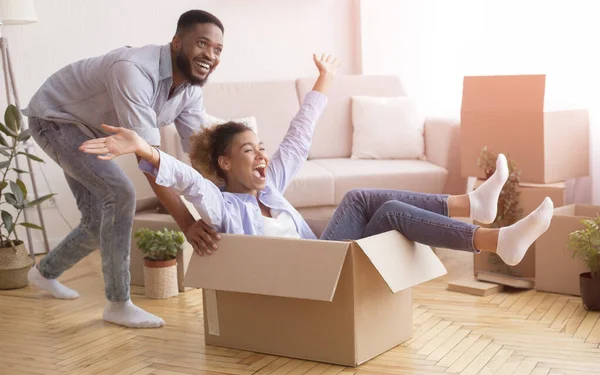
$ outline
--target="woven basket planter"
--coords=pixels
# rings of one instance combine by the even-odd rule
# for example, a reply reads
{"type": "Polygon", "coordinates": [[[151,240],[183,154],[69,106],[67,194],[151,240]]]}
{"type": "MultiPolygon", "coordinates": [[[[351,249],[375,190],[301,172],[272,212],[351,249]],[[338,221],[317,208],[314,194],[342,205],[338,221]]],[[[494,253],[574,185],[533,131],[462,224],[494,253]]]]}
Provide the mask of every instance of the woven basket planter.
{"type": "Polygon", "coordinates": [[[28,285],[27,274],[29,270],[35,263],[25,248],[24,244],[20,244],[14,247],[0,248],[0,289],[5,290],[22,288],[28,285]]]}
{"type": "Polygon", "coordinates": [[[179,292],[177,274],[177,266],[176,259],[165,261],[156,261],[144,259],[144,273],[145,293],[146,297],[154,299],[166,299],[178,295],[179,292]]]}

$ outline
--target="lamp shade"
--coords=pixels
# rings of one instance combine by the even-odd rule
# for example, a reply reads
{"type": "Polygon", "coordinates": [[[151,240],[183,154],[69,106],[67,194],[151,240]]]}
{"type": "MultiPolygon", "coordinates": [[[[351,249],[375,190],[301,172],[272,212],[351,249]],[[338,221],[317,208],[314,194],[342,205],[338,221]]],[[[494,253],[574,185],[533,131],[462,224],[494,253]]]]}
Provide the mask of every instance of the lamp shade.
{"type": "Polygon", "coordinates": [[[37,18],[33,0],[0,0],[0,22],[3,26],[10,25],[17,25],[33,23],[37,22],[37,18]]]}

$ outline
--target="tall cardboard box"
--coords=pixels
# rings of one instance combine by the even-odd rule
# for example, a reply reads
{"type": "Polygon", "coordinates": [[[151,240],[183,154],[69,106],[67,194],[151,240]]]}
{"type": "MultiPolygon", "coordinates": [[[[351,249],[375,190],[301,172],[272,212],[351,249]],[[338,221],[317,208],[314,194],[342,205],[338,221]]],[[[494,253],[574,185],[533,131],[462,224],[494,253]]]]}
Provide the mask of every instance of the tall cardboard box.
{"type": "Polygon", "coordinates": [[[463,177],[472,177],[485,178],[484,172],[477,165],[478,158],[485,145],[490,152],[505,154],[515,161],[518,169],[522,171],[521,181],[532,183],[547,183],[560,182],[589,174],[589,122],[587,109],[581,109],[570,106],[559,106],[546,103],[546,75],[513,75],[509,76],[464,76],[461,115],[461,168],[463,177]]]}
{"type": "Polygon", "coordinates": [[[580,296],[579,274],[590,271],[581,259],[572,257],[573,252],[568,247],[570,233],[584,228],[582,220],[595,218],[600,211],[600,206],[582,205],[570,205],[562,207],[555,208],[553,218],[549,229],[537,240],[536,245],[539,256],[536,259],[536,290],[580,296]]]}
{"type": "MultiPolygon", "coordinates": [[[[537,281],[536,272],[536,263],[537,241],[528,250],[522,261],[517,266],[510,266],[501,261],[499,257],[487,252],[483,252],[474,255],[474,273],[477,279],[481,281],[487,281],[509,286],[530,289],[535,287],[537,281]]],[[[551,197],[555,207],[564,206],[566,201],[566,187],[564,183],[542,184],[537,184],[521,183],[518,190],[520,194],[519,199],[519,205],[522,210],[523,217],[534,211],[541,203],[545,197],[551,197]]],[[[477,180],[473,188],[476,189],[485,181],[483,180],[477,180]]]]}
{"type": "Polygon", "coordinates": [[[203,288],[205,335],[206,344],[282,356],[349,366],[356,366],[400,344],[412,335],[412,316],[411,287],[446,274],[445,268],[429,247],[409,241],[396,230],[350,242],[287,239],[257,236],[223,235],[219,250],[209,257],[192,256],[185,278],[185,286],[203,288]]]}

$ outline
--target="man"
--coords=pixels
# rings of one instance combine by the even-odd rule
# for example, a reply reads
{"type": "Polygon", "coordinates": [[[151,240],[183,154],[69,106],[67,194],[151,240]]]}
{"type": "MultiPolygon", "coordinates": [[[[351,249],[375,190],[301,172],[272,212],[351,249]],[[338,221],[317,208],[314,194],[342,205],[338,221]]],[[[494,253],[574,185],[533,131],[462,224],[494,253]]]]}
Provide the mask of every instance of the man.
{"type": "MultiPolygon", "coordinates": [[[[165,326],[164,320],[136,306],[130,300],[129,254],[135,205],[135,192],[133,184],[115,162],[99,160],[96,156],[80,152],[79,147],[85,140],[106,136],[100,125],[109,124],[132,129],[151,145],[160,146],[159,126],[174,123],[181,138],[183,149],[187,152],[189,138],[206,120],[201,87],[219,64],[223,43],[224,26],[213,14],[199,10],[191,10],[181,15],[172,42],[163,46],[150,45],[137,48],[123,47],[101,56],[83,60],[64,67],[49,78],[33,97],[28,107],[23,112],[29,119],[32,136],[40,146],[63,170],[82,216],[80,224],[52,251],[30,270],[28,277],[31,284],[49,292],[56,298],[69,299],[78,298],[78,293],[59,283],[57,279],[62,273],[99,247],[101,254],[107,304],[103,314],[104,320],[128,327],[148,328],[165,326]]],[[[218,235],[202,221],[196,223],[180,198],[169,189],[158,186],[152,177],[147,176],[156,195],[170,213],[197,251],[210,253],[208,246],[216,248],[211,238],[218,239],[218,235]]]]}

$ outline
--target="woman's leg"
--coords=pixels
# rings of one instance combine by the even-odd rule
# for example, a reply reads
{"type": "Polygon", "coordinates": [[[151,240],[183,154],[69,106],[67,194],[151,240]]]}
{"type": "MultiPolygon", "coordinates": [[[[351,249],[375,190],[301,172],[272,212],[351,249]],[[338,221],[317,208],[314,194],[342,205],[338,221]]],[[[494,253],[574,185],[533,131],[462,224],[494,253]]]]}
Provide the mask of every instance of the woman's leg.
{"type": "Polygon", "coordinates": [[[547,197],[538,208],[526,217],[513,225],[497,229],[488,229],[465,223],[423,210],[401,202],[391,201],[384,203],[371,219],[363,231],[363,238],[396,229],[408,239],[430,246],[477,252],[484,251],[497,253],[504,262],[509,265],[515,265],[520,262],[533,242],[548,229],[553,213],[553,202],[547,197]]]}
{"type": "Polygon", "coordinates": [[[398,190],[366,189],[356,189],[348,192],[336,210],[324,235],[329,238],[344,238],[351,239],[360,238],[364,228],[376,211],[385,203],[389,201],[398,201],[434,213],[448,217],[468,217],[485,224],[493,222],[497,213],[498,198],[502,188],[509,177],[507,161],[504,155],[500,154],[496,162],[496,172],[476,190],[468,194],[457,196],[450,196],[442,194],[430,194],[398,190]]]}

